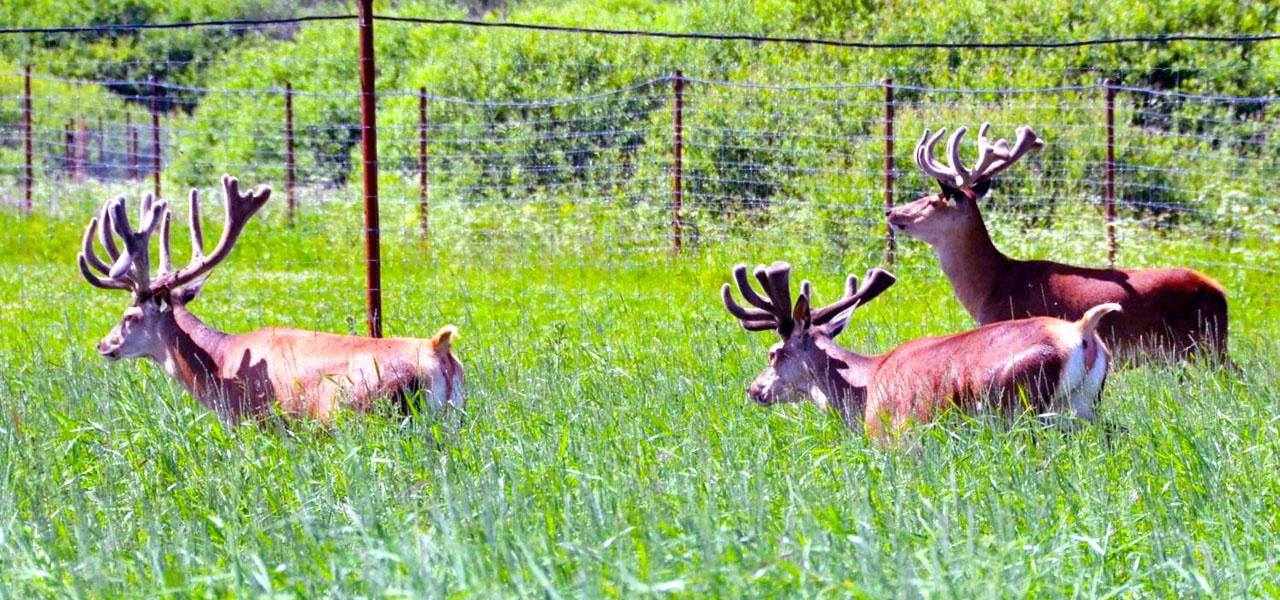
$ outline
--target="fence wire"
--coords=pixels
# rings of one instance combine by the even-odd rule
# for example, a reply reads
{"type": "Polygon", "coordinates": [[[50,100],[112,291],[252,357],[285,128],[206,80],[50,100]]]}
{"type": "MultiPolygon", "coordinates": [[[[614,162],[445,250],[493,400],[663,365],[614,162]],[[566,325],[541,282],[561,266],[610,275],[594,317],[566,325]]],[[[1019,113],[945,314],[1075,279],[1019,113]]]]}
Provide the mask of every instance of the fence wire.
{"type": "MultiPolygon", "coordinates": [[[[1049,247],[1084,264],[1106,265],[1108,253],[1105,201],[1107,136],[1104,76],[1124,70],[1067,67],[1055,76],[1063,85],[1029,88],[999,87],[1008,68],[990,64],[992,87],[956,87],[931,67],[905,65],[890,69],[798,70],[675,75],[654,64],[652,76],[545,98],[463,97],[442,89],[379,89],[378,131],[385,245],[413,246],[421,239],[472,248],[520,246],[576,253],[584,260],[615,254],[657,255],[671,249],[678,228],[683,252],[745,248],[761,237],[828,246],[863,263],[880,261],[885,239],[885,180],[891,179],[894,200],[901,204],[937,187],[912,165],[912,151],[925,128],[968,126],[972,132],[963,154],[972,157],[978,125],[990,121],[995,136],[1012,138],[1016,127],[1029,124],[1048,142],[1044,150],[1001,175],[982,206],[998,246],[1015,258],[1044,257],[1049,247]],[[893,79],[893,136],[886,135],[886,78],[893,79]],[[673,189],[678,135],[682,186],[673,189]],[[885,169],[885,143],[892,143],[894,170],[885,169]],[[681,126],[675,124],[678,78],[681,126]]],[[[25,208],[28,136],[33,211],[85,220],[102,201],[120,192],[135,196],[159,183],[163,198],[177,198],[196,186],[217,206],[216,176],[228,171],[247,183],[270,183],[283,199],[291,169],[297,235],[325,236],[341,251],[357,252],[363,232],[359,215],[359,104],[354,61],[338,57],[308,57],[307,67],[349,74],[350,89],[310,89],[267,77],[256,87],[202,87],[131,78],[88,80],[32,69],[29,113],[22,70],[0,71],[0,198],[7,206],[25,208]],[[286,134],[286,97],[292,104],[291,134],[286,134]]],[[[1216,272],[1273,273],[1280,232],[1280,99],[1116,85],[1113,146],[1118,266],[1185,265],[1216,272]]],[[[616,82],[619,71],[605,62],[579,65],[616,82]]],[[[316,255],[276,265],[283,270],[330,260],[316,255]]],[[[484,60],[458,57],[460,68],[485,70],[484,60]]],[[[897,240],[910,253],[923,254],[920,245],[897,240]]],[[[1194,80],[1195,66],[1177,74],[1194,80]]]]}

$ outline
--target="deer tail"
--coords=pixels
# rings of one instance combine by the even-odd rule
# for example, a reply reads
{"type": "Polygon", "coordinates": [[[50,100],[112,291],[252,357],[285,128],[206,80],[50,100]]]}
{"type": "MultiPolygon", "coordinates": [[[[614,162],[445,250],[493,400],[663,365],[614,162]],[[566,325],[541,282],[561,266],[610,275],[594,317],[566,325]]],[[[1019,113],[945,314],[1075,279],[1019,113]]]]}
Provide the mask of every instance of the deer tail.
{"type": "Polygon", "coordinates": [[[1105,303],[1096,306],[1088,310],[1076,324],[1080,330],[1083,339],[1088,340],[1094,335],[1102,317],[1113,312],[1122,312],[1122,307],[1116,303],[1105,303]]]}
{"type": "Polygon", "coordinates": [[[443,327],[430,339],[432,350],[438,357],[447,354],[451,349],[453,338],[457,335],[458,331],[457,327],[451,324],[443,327]]]}

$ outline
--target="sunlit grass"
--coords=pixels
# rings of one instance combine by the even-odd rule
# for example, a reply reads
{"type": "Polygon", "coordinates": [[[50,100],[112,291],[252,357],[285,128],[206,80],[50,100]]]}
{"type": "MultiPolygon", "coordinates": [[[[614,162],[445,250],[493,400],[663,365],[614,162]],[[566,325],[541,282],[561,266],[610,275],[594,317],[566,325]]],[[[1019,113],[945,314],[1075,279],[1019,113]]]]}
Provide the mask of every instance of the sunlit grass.
{"type": "MultiPolygon", "coordinates": [[[[1153,235],[1121,255],[1140,265],[1184,260],[1202,267],[1231,290],[1234,373],[1189,366],[1145,367],[1112,374],[1100,413],[1106,425],[1066,434],[1028,418],[1011,423],[953,417],[921,429],[916,451],[881,449],[810,406],[758,409],[744,399],[744,387],[763,366],[769,335],[743,333],[718,303],[718,289],[734,263],[785,259],[827,299],[835,298],[843,276],[879,263],[879,228],[843,251],[784,226],[670,257],[658,232],[652,244],[596,239],[572,228],[552,242],[521,242],[520,232],[540,227],[528,215],[481,239],[442,206],[430,245],[418,243],[410,206],[392,203],[384,216],[387,332],[394,335],[429,335],[448,321],[461,327],[458,351],[468,373],[469,413],[461,431],[386,417],[344,414],[328,429],[305,424],[224,428],[153,363],[104,364],[91,349],[127,304],[126,296],[92,289],[80,279],[72,261],[91,204],[69,205],[57,220],[0,212],[0,361],[0,584],[14,595],[341,595],[618,596],[670,592],[723,597],[914,593],[946,596],[1275,595],[1280,578],[1278,397],[1275,274],[1230,266],[1240,251],[1153,235]]],[[[192,309],[212,324],[233,332],[271,324],[359,334],[364,328],[359,219],[354,205],[312,209],[290,230],[275,207],[256,221],[192,309]]],[[[879,352],[912,337],[970,327],[926,248],[904,242],[897,267],[901,283],[859,314],[841,341],[854,350],[879,352]]],[[[1005,222],[994,236],[1009,252],[1094,263],[1104,257],[1095,230],[1064,225],[1029,233],[1005,222]]],[[[1267,248],[1245,248],[1251,260],[1272,260],[1267,248]]]]}

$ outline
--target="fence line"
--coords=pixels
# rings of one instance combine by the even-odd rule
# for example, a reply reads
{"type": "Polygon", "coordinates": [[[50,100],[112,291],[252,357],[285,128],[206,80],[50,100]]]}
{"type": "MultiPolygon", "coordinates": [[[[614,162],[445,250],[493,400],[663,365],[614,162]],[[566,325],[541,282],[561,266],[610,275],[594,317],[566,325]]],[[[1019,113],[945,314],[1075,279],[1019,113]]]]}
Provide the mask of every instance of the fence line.
{"type": "Polygon", "coordinates": [[[471,19],[438,18],[369,14],[372,10],[354,14],[313,15],[266,19],[231,19],[166,23],[114,24],[87,26],[21,27],[0,27],[0,35],[21,35],[63,33],[114,33],[132,31],[187,29],[210,27],[244,29],[322,21],[364,21],[363,16],[367,14],[369,25],[374,21],[420,25],[435,25],[524,30],[546,32],[706,41],[736,41],[860,49],[1060,49],[1140,43],[1163,44],[1182,42],[1241,44],[1280,40],[1280,32],[1253,34],[1168,34],[1123,36],[1070,40],[1019,40],[995,42],[967,41],[925,41],[881,42],[842,40],[796,36],[775,36],[740,33],[684,32],[571,26],[471,19]]]}
{"type": "MultiPolygon", "coordinates": [[[[676,255],[766,226],[820,227],[823,237],[845,245],[869,241],[898,192],[931,188],[923,175],[897,166],[896,154],[913,146],[922,128],[992,121],[1005,133],[1025,123],[1048,135],[1050,147],[999,180],[991,219],[1015,219],[1030,235],[1060,217],[1066,202],[1101,205],[1107,261],[1114,266],[1126,232],[1176,227],[1186,235],[1250,244],[1280,241],[1279,139],[1273,120],[1280,97],[1195,94],[1111,82],[1031,88],[953,88],[899,83],[891,79],[834,83],[775,83],[704,78],[677,71],[610,89],[560,98],[483,100],[437,94],[425,88],[374,91],[372,29],[375,18],[361,20],[362,61],[359,93],[295,89],[291,80],[279,88],[210,88],[131,80],[89,81],[23,71],[0,74],[23,81],[11,130],[0,129],[0,149],[22,146],[21,168],[0,167],[0,182],[13,170],[25,211],[35,211],[34,192],[83,181],[137,181],[150,175],[157,197],[163,180],[233,165],[258,178],[284,177],[289,223],[310,189],[343,186],[359,161],[363,185],[369,333],[382,334],[378,166],[415,189],[419,236],[428,241],[449,220],[430,217],[433,210],[480,212],[515,207],[553,224],[551,236],[596,235],[646,244],[663,243],[676,255]],[[31,80],[72,87],[77,97],[33,96],[31,80]],[[84,97],[110,87],[146,92],[104,96],[109,102],[86,102],[84,97]],[[599,208],[601,223],[582,223],[574,207],[599,208]],[[261,115],[246,119],[232,101],[248,97],[261,115]],[[359,97],[361,121],[348,117],[359,97]],[[199,94],[199,98],[170,97],[175,91],[199,94]]],[[[892,229],[884,228],[884,261],[892,266],[898,254],[892,229]]],[[[499,239],[508,234],[501,224],[472,233],[479,239],[499,239]]],[[[1268,273],[1269,266],[1239,261],[1234,266],[1268,273]]]]}

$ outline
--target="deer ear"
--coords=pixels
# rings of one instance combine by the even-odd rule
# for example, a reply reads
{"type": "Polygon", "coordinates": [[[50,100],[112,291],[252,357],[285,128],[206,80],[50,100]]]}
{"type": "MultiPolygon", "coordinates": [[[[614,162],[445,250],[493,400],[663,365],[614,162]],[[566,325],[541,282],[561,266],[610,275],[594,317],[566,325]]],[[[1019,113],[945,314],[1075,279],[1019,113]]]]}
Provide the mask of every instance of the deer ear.
{"type": "Polygon", "coordinates": [[[987,179],[982,181],[981,181],[971,187],[971,190],[974,194],[974,198],[982,198],[988,193],[992,184],[992,179],[987,179]]]}
{"type": "Polygon", "coordinates": [[[857,302],[839,313],[834,317],[824,326],[829,337],[834,338],[845,330],[853,314],[861,302],[857,302]]]}
{"type": "Polygon", "coordinates": [[[796,324],[798,331],[802,331],[808,328],[811,314],[808,294],[801,294],[795,305],[793,312],[793,319],[796,324]]]}
{"type": "Polygon", "coordinates": [[[940,180],[938,184],[940,188],[942,197],[947,200],[954,201],[961,201],[966,197],[960,189],[941,182],[940,180]]]}
{"type": "Polygon", "coordinates": [[[156,307],[161,313],[168,312],[171,308],[172,303],[169,290],[166,288],[162,288],[154,293],[151,298],[156,307]]]}

